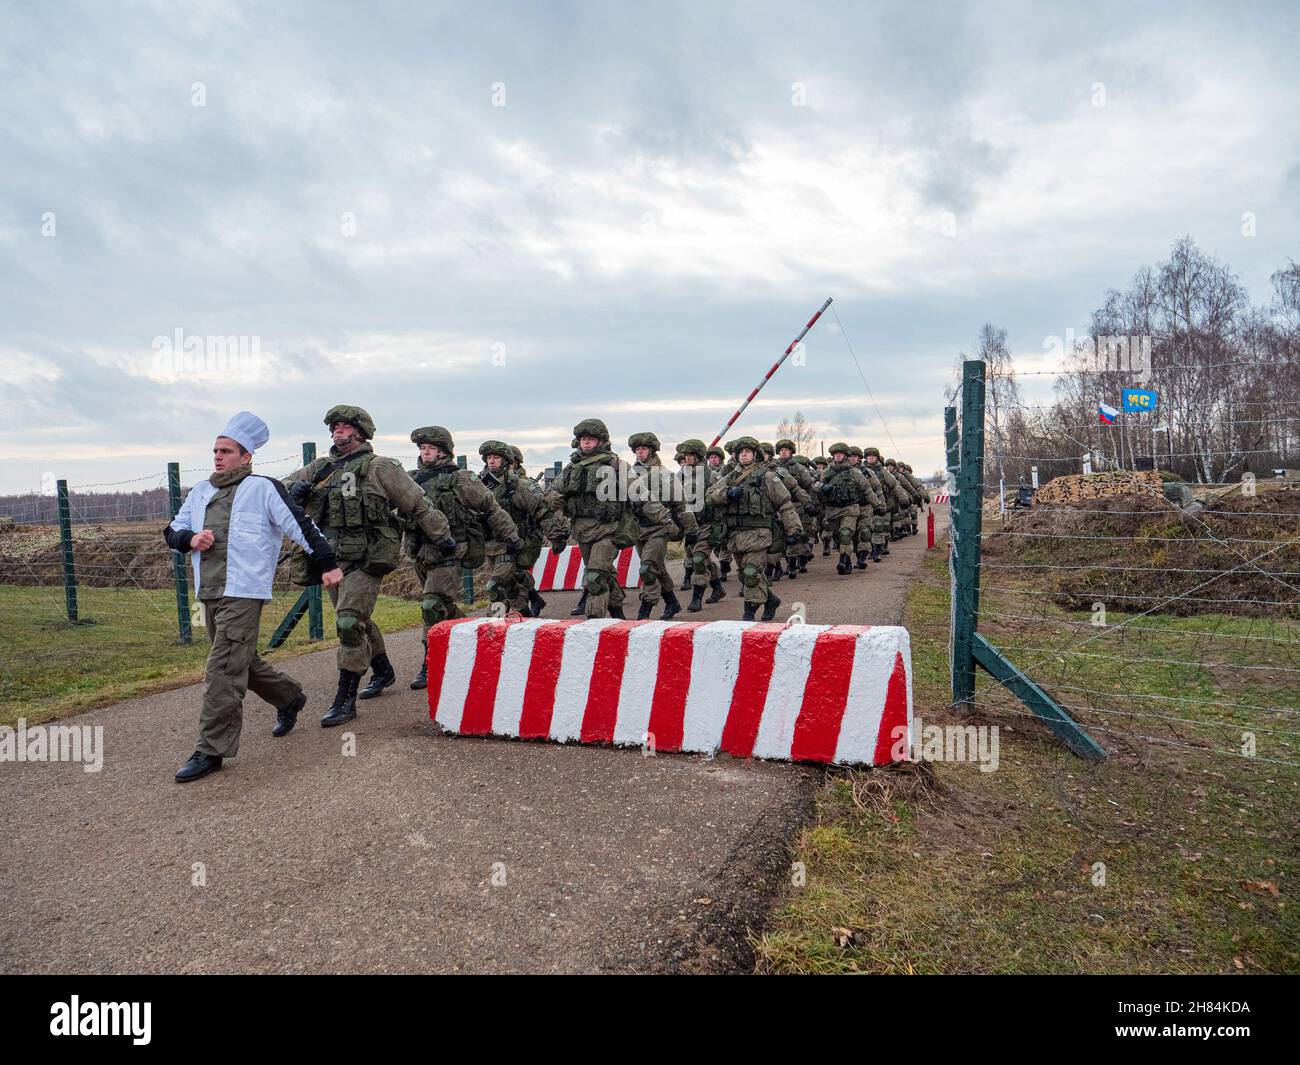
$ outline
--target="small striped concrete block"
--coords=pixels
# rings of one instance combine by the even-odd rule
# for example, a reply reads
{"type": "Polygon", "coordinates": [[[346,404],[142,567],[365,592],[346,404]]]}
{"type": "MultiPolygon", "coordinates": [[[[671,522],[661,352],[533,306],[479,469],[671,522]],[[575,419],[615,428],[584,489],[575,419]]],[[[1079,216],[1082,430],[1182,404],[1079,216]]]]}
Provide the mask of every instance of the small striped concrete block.
{"type": "MultiPolygon", "coordinates": [[[[569,590],[578,590],[582,588],[585,569],[578,546],[569,545],[557,556],[547,549],[539,556],[531,571],[538,591],[569,590]]],[[[640,587],[640,558],[635,546],[620,551],[616,561],[616,576],[620,586],[626,588],[640,587]]]]}
{"type": "Polygon", "coordinates": [[[650,747],[660,752],[725,752],[735,756],[822,763],[881,765],[909,757],[912,708],[910,644],[907,629],[895,626],[788,625],[732,621],[690,622],[474,618],[443,622],[430,629],[427,658],[430,717],[450,733],[650,747]]]}

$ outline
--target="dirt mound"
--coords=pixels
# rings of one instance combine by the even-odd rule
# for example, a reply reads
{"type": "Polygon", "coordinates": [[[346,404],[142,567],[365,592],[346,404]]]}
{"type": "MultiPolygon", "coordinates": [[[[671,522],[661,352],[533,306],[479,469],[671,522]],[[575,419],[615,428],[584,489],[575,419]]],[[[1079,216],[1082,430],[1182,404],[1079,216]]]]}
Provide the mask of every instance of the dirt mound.
{"type": "Polygon", "coordinates": [[[983,556],[987,568],[986,585],[1034,588],[1069,610],[1086,610],[1101,601],[1111,610],[1136,613],[1159,606],[1158,612],[1182,616],[1211,613],[1300,618],[1300,494],[1300,489],[1290,487],[1249,498],[1231,497],[1192,512],[1145,492],[1045,505],[1012,515],[1000,529],[986,526],[983,556]]]}

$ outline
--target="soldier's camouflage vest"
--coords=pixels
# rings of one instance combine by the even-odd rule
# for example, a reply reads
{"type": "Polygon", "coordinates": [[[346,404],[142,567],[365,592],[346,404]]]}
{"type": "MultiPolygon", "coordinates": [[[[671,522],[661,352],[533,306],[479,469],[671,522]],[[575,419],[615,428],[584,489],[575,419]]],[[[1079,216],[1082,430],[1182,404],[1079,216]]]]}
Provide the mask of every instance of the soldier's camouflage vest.
{"type": "MultiPolygon", "coordinates": [[[[457,551],[457,559],[463,567],[473,569],[481,565],[485,557],[485,535],[479,516],[462,505],[454,491],[457,475],[463,472],[455,463],[424,467],[410,474],[422,489],[428,502],[447,518],[451,535],[459,545],[465,544],[464,553],[457,551]]],[[[430,544],[418,526],[412,524],[409,531],[411,537],[410,550],[415,560],[425,565],[450,561],[435,544],[430,544]]]]}
{"type": "Polygon", "coordinates": [[[833,507],[844,507],[860,503],[860,489],[852,475],[852,468],[846,462],[843,467],[829,467],[824,479],[825,483],[830,486],[828,491],[823,494],[824,501],[833,507]]]}
{"type": "MultiPolygon", "coordinates": [[[[396,569],[399,563],[400,534],[387,499],[367,475],[375,454],[367,450],[351,460],[335,466],[326,479],[315,481],[306,511],[334,546],[338,561],[342,564],[351,563],[368,575],[382,576],[396,569]]],[[[299,550],[291,560],[291,576],[297,584],[308,583],[307,556],[299,550]]]]}
{"type": "Polygon", "coordinates": [[[761,470],[749,476],[739,487],[743,490],[737,498],[727,500],[724,510],[726,527],[731,530],[762,528],[771,529],[777,513],[766,491],[766,472],[761,470]]]}
{"type": "Polygon", "coordinates": [[[521,477],[512,472],[504,472],[500,476],[484,470],[480,478],[499,504],[509,515],[514,522],[523,548],[515,555],[515,565],[530,569],[540,555],[542,539],[540,527],[531,513],[516,505],[515,498],[521,477]]]}
{"type": "Polygon", "coordinates": [[[585,458],[572,463],[562,478],[562,490],[565,514],[571,519],[580,518],[594,519],[604,522],[615,522],[624,517],[626,512],[625,504],[614,499],[600,499],[597,494],[599,487],[604,484],[604,495],[617,490],[610,477],[614,473],[611,455],[601,455],[595,458],[585,458]],[[608,468],[610,472],[601,474],[608,468]]]}

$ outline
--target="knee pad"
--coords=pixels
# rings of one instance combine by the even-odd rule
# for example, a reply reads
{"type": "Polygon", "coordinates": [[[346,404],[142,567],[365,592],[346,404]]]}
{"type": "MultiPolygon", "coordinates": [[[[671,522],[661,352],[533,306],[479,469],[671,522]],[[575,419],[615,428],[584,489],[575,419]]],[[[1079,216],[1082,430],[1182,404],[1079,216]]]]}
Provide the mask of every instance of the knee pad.
{"type": "Polygon", "coordinates": [[[640,564],[639,571],[641,578],[643,584],[652,583],[658,580],[657,568],[653,565],[644,561],[640,564]]]}
{"type": "Polygon", "coordinates": [[[847,525],[841,525],[837,534],[837,542],[842,546],[850,546],[853,542],[853,529],[847,525]]]}
{"type": "Polygon", "coordinates": [[[340,613],[336,617],[336,632],[342,645],[351,647],[361,645],[364,641],[360,617],[349,611],[340,613]]]}
{"type": "Polygon", "coordinates": [[[750,563],[742,567],[740,574],[740,580],[743,585],[747,587],[754,587],[759,585],[761,573],[759,565],[750,563]]]}
{"type": "Polygon", "coordinates": [[[442,597],[434,595],[425,595],[421,601],[421,611],[424,622],[430,626],[446,619],[447,613],[442,597]]]}
{"type": "Polygon", "coordinates": [[[591,596],[600,596],[608,593],[610,583],[605,572],[586,569],[584,576],[584,589],[591,596]]]}
{"type": "Polygon", "coordinates": [[[691,556],[691,563],[694,568],[704,568],[707,563],[707,555],[703,553],[696,553],[691,556]]]}

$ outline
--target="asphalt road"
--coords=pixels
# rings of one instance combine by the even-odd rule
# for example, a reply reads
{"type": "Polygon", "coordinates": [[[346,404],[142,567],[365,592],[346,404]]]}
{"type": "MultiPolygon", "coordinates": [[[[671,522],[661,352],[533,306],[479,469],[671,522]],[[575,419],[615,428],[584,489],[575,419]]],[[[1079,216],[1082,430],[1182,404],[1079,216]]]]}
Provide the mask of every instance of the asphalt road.
{"type": "MultiPolygon", "coordinates": [[[[273,710],[250,695],[240,755],[212,777],[181,787],[171,777],[192,749],[202,687],[187,687],[77,715],[63,723],[103,727],[104,765],[94,774],[75,764],[0,762],[0,801],[9,825],[0,846],[0,970],[7,972],[614,972],[747,970],[752,963],[746,934],[759,928],[788,861],[787,844],[809,813],[820,770],[776,763],[445,736],[429,720],[424,694],[405,687],[419,662],[419,632],[392,635],[388,647],[402,679],[380,699],[362,703],[358,720],[342,729],[318,728],[336,680],[333,651],[302,656],[287,667],[307,688],[310,700],[293,734],[272,739],[273,710]],[[354,737],[355,754],[345,751],[345,732],[354,737]]],[[[886,562],[842,579],[819,551],[807,577],[775,585],[785,605],[803,601],[809,623],[897,623],[905,590],[924,553],[925,532],[897,544],[886,562]]],[[[683,619],[708,620],[740,616],[734,575],[724,602],[683,619]]],[[[548,593],[548,615],[566,616],[576,593],[548,593]]]]}

